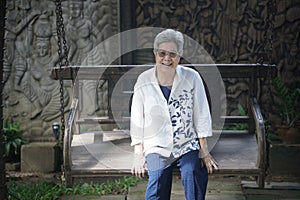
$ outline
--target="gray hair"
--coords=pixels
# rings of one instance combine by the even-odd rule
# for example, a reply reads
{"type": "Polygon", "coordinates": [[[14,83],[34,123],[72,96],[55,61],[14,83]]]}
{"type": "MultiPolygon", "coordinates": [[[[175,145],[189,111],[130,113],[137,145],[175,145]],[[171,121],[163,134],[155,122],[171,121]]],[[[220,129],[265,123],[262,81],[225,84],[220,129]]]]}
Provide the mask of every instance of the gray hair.
{"type": "Polygon", "coordinates": [[[166,29],[158,34],[155,38],[154,43],[154,49],[157,49],[159,45],[160,44],[166,42],[174,42],[177,46],[178,53],[181,53],[183,50],[184,41],[182,33],[178,31],[171,29],[166,29]]]}

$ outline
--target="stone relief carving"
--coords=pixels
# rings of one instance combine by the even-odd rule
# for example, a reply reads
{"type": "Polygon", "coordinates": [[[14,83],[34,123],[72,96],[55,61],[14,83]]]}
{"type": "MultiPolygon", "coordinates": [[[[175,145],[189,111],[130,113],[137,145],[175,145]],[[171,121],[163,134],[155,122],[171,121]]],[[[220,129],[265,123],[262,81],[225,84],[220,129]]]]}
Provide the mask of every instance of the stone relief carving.
{"type": "MultiPolygon", "coordinates": [[[[33,55],[26,60],[28,70],[25,72],[21,86],[23,93],[32,104],[33,109],[31,110],[30,119],[35,119],[39,114],[43,121],[47,122],[58,117],[60,113],[60,93],[59,91],[60,87],[59,82],[54,80],[50,78],[50,72],[51,68],[57,64],[59,59],[57,53],[51,54],[51,48],[52,26],[50,22],[50,17],[47,13],[43,13],[45,14],[40,15],[34,25],[33,31],[34,35],[33,48],[33,55]]],[[[65,91],[65,106],[67,106],[69,99],[68,93],[65,91]]]]}
{"type": "MultiPolygon", "coordinates": [[[[273,38],[272,42],[273,50],[271,57],[271,62],[278,64],[279,70],[279,75],[283,77],[287,82],[292,82],[299,85],[300,81],[296,80],[300,70],[299,61],[299,36],[300,18],[298,14],[300,10],[300,2],[290,0],[282,1],[277,1],[275,10],[268,10],[268,1],[247,0],[239,1],[218,0],[214,1],[210,0],[192,1],[192,0],[170,1],[152,1],[138,0],[136,8],[136,23],[138,27],[143,26],[152,26],[168,28],[174,28],[181,31],[199,42],[204,48],[214,59],[215,63],[257,63],[259,58],[263,56],[266,64],[268,60],[267,50],[271,47],[268,44],[264,46],[267,18],[269,16],[274,23],[273,38]]],[[[231,88],[228,91],[228,102],[234,102],[237,94],[240,98],[246,95],[248,89],[240,86],[248,84],[247,80],[237,81],[233,79],[225,82],[231,88]]],[[[264,100],[268,99],[266,89],[269,87],[262,87],[266,80],[258,80],[258,97],[264,100]]],[[[185,54],[190,56],[199,55],[198,51],[195,55],[195,50],[191,47],[187,46],[185,54]]],[[[236,103],[229,107],[228,114],[236,112],[236,103]]],[[[242,100],[241,104],[246,108],[243,104],[246,100],[242,100]]]]}
{"type": "MultiPolygon", "coordinates": [[[[262,54],[267,63],[267,56],[263,47],[266,21],[268,14],[274,21],[272,63],[278,64],[279,74],[288,82],[296,82],[299,86],[299,52],[300,2],[291,0],[277,1],[276,12],[268,13],[268,1],[249,0],[237,1],[219,0],[215,1],[209,0],[196,1],[192,0],[166,1],[136,0],[136,27],[151,26],[178,29],[200,43],[204,48],[213,57],[215,62],[222,63],[256,63],[262,54]]],[[[57,52],[55,22],[55,6],[53,0],[45,0],[41,1],[31,0],[16,1],[16,0],[7,1],[5,43],[4,81],[5,85],[4,98],[5,105],[4,116],[9,117],[15,117],[30,129],[32,134],[38,135],[42,132],[51,132],[51,124],[53,120],[58,120],[59,111],[58,92],[58,83],[50,79],[49,69],[57,64],[57,52]],[[46,24],[48,28],[38,28],[46,24]]],[[[66,36],[70,50],[69,55],[72,64],[80,64],[88,52],[100,42],[112,35],[119,32],[118,18],[120,14],[118,7],[118,0],[64,0],[62,4],[66,30],[66,36]]],[[[100,104],[107,101],[105,92],[108,85],[104,82],[90,82],[83,84],[85,99],[93,105],[87,114],[104,115],[98,110],[105,110],[106,104],[100,104]]],[[[247,89],[242,86],[247,84],[247,80],[241,82],[233,79],[225,82],[230,86],[228,101],[233,101],[236,96],[242,97],[246,95],[247,89]]],[[[259,96],[264,103],[267,98],[267,87],[261,88],[266,80],[259,80],[258,86],[259,96]]],[[[189,56],[188,61],[204,49],[195,50],[188,45],[185,55],[189,56]]],[[[106,59],[97,57],[97,64],[106,64],[106,59]]],[[[143,63],[152,61],[150,57],[140,59],[143,63]]],[[[229,110],[229,114],[236,111],[233,105],[229,110]]],[[[70,98],[66,92],[66,105],[70,98]]],[[[66,91],[69,91],[69,85],[66,83],[66,91]]],[[[153,42],[153,37],[149,37],[149,42],[153,42]]],[[[203,63],[207,62],[203,56],[203,63]]]]}
{"type": "MultiPolygon", "coordinates": [[[[39,12],[37,11],[33,11],[30,13],[26,12],[27,7],[25,7],[19,3],[12,0],[7,2],[7,11],[6,16],[7,20],[6,22],[5,43],[4,62],[3,71],[4,75],[3,79],[5,84],[9,84],[12,90],[19,90],[20,82],[24,73],[26,69],[25,64],[26,53],[31,51],[26,51],[28,47],[24,45],[26,41],[30,42],[32,39],[32,35],[28,25],[30,23],[38,16],[39,12]],[[14,77],[10,76],[13,72],[14,77]],[[24,34],[26,32],[29,34],[24,34]]],[[[4,90],[4,98],[10,98],[9,104],[14,105],[18,103],[18,101],[13,92],[9,95],[10,91],[4,90]]]]}
{"type": "MultiPolygon", "coordinates": [[[[37,138],[51,137],[52,131],[51,126],[54,121],[60,122],[60,86],[58,81],[51,79],[50,74],[53,67],[57,66],[58,62],[55,7],[54,1],[46,0],[39,2],[32,0],[18,1],[12,0],[7,2],[5,36],[4,82],[5,88],[4,101],[5,105],[4,114],[5,117],[12,117],[21,122],[22,128],[28,130],[27,136],[37,138]]],[[[119,3],[115,0],[111,1],[105,0],[69,0],[62,2],[63,16],[64,18],[66,37],[69,49],[69,57],[72,65],[81,65],[83,60],[92,49],[95,46],[111,35],[118,32],[118,13],[116,12],[119,3]]],[[[93,109],[89,110],[89,114],[95,114],[100,115],[105,113],[107,98],[106,92],[107,88],[105,81],[91,81],[86,83],[82,86],[85,90],[85,100],[90,100],[93,109]],[[102,112],[98,112],[101,108],[102,112]]],[[[70,84],[66,80],[65,85],[64,101],[65,111],[68,111],[70,96],[70,84]]],[[[107,64],[105,59],[96,58],[102,62],[97,64],[107,64]]]]}
{"type": "MultiPolygon", "coordinates": [[[[98,43],[97,41],[102,41],[102,36],[97,28],[92,25],[92,22],[84,17],[84,2],[79,0],[69,0],[68,4],[69,12],[69,19],[67,20],[66,31],[68,38],[68,42],[70,46],[69,57],[72,65],[82,65],[82,63],[89,53],[93,48],[93,45],[98,43]]],[[[91,80],[87,80],[83,82],[82,89],[86,91],[89,98],[90,103],[91,107],[89,111],[88,111],[91,116],[100,109],[98,105],[98,101],[96,89],[97,85],[97,81],[91,80]]]]}

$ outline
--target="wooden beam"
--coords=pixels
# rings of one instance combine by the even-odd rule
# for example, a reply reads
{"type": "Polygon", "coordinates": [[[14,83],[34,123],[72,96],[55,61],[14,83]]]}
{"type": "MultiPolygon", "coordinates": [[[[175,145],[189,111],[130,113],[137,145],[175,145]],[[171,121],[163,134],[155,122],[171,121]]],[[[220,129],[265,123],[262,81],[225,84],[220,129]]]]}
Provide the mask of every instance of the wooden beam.
{"type": "MultiPolygon", "coordinates": [[[[85,80],[93,79],[97,80],[113,75],[117,76],[121,76],[123,73],[132,68],[138,68],[136,67],[148,69],[154,66],[152,65],[101,65],[97,66],[79,66],[63,67],[61,70],[58,66],[52,69],[51,77],[57,81],[61,75],[65,80],[71,80],[77,77],[77,78],[85,80]]],[[[252,78],[254,72],[256,78],[264,78],[268,77],[269,72],[273,78],[277,73],[277,69],[276,65],[271,65],[263,64],[265,65],[255,64],[189,64],[185,66],[197,69],[202,75],[216,73],[216,71],[211,69],[216,66],[223,79],[224,78],[252,78]]]]}

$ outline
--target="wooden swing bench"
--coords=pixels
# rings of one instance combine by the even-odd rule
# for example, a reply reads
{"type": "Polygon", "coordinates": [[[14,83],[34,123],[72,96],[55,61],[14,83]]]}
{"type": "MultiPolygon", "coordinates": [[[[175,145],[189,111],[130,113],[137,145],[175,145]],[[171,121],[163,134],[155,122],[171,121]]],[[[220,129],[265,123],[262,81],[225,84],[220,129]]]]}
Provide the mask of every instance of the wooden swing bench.
{"type": "MultiPolygon", "coordinates": [[[[255,177],[259,188],[263,188],[266,166],[266,143],[264,121],[256,98],[257,88],[257,80],[261,78],[273,77],[276,73],[276,65],[248,64],[215,64],[223,78],[239,78],[248,79],[248,116],[220,116],[220,119],[224,120],[225,124],[237,124],[239,123],[248,124],[248,130],[220,130],[215,132],[221,133],[220,138],[212,150],[212,154],[219,164],[220,169],[213,174],[220,175],[232,175],[251,176],[255,177]]],[[[75,96],[73,99],[66,125],[64,136],[64,147],[63,151],[64,163],[64,174],[67,186],[72,186],[74,179],[117,176],[129,175],[133,150],[130,146],[130,141],[128,131],[120,130],[100,131],[96,131],[92,133],[80,133],[80,126],[84,124],[100,124],[98,125],[118,123],[129,124],[129,117],[114,119],[113,117],[110,102],[108,105],[108,117],[80,117],[78,102],[78,90],[74,90],[75,96]],[[118,141],[113,139],[116,136],[120,136],[118,141]]],[[[115,65],[102,67],[93,66],[56,68],[52,69],[52,78],[55,79],[73,80],[73,87],[78,89],[78,80],[99,80],[99,75],[104,79],[108,81],[108,95],[110,99],[113,90],[117,79],[121,77],[130,69],[138,67],[148,69],[150,66],[134,65],[115,65]]],[[[200,64],[192,66],[200,67],[202,72],[209,69],[210,65],[200,64]]],[[[122,92],[126,95],[132,95],[132,91],[128,90],[122,92]]],[[[129,102],[124,103],[129,106],[129,102]]]]}

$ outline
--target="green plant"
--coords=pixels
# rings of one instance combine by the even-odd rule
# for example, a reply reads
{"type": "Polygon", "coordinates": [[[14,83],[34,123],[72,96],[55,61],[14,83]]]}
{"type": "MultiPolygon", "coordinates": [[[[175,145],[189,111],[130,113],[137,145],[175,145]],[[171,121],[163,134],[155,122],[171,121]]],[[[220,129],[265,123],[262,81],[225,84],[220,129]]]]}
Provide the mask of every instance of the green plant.
{"type": "Polygon", "coordinates": [[[42,182],[31,182],[25,181],[27,182],[17,181],[8,181],[8,187],[9,199],[35,200],[61,199],[62,196],[83,195],[95,195],[99,196],[113,194],[126,194],[131,186],[135,186],[141,179],[134,176],[127,177],[123,177],[123,178],[105,183],[92,183],[94,182],[87,183],[79,183],[75,184],[72,188],[67,188],[64,183],[42,182]]]}
{"type": "Polygon", "coordinates": [[[286,125],[292,127],[296,124],[295,123],[299,116],[299,110],[297,110],[298,102],[298,98],[300,94],[300,88],[294,87],[293,86],[284,84],[284,83],[280,77],[275,77],[272,81],[274,88],[279,99],[278,109],[282,121],[282,125],[286,125]]]}
{"type": "MultiPolygon", "coordinates": [[[[249,126],[248,128],[248,124],[242,123],[236,123],[235,126],[235,130],[248,130],[249,126]]],[[[246,112],[242,106],[243,105],[238,104],[237,106],[238,108],[239,114],[242,116],[247,116],[246,112]]]]}
{"type": "Polygon", "coordinates": [[[89,129],[90,128],[84,125],[83,125],[81,126],[80,127],[80,132],[87,132],[89,129]]]}
{"type": "Polygon", "coordinates": [[[14,152],[15,155],[19,154],[19,151],[22,144],[26,144],[27,142],[27,141],[22,139],[22,134],[25,132],[18,127],[20,126],[19,122],[7,119],[4,122],[3,127],[4,131],[5,149],[5,153],[8,157],[10,152],[14,152]]]}
{"type": "MultiPolygon", "coordinates": [[[[234,123],[233,126],[224,128],[227,130],[248,130],[249,127],[248,124],[244,123],[234,123]]],[[[238,104],[237,107],[238,111],[240,116],[247,116],[247,114],[244,108],[243,108],[241,104],[238,104]]]]}
{"type": "Polygon", "coordinates": [[[266,122],[264,123],[265,127],[265,132],[267,144],[273,144],[273,142],[278,140],[281,138],[276,134],[275,133],[273,129],[272,131],[272,126],[268,123],[266,122]]]}

